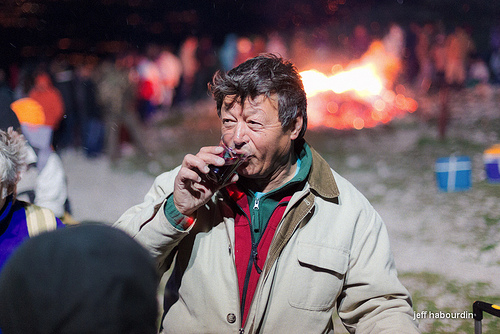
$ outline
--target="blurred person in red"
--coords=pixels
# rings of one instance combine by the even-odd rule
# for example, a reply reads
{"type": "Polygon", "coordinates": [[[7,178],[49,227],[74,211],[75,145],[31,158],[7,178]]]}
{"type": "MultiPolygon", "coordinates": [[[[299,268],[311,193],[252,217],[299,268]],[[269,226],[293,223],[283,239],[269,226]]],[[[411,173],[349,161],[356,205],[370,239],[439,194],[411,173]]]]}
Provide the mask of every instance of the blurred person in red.
{"type": "Polygon", "coordinates": [[[144,56],[139,59],[136,66],[138,81],[137,89],[138,93],[138,112],[143,122],[148,123],[155,114],[160,110],[164,100],[162,76],[158,61],[160,54],[160,48],[155,43],[147,46],[144,56]]]}
{"type": "Polygon", "coordinates": [[[457,88],[463,88],[467,75],[467,62],[470,56],[475,50],[475,44],[467,32],[463,27],[457,26],[454,32],[448,35],[446,41],[447,55],[447,59],[445,71],[445,78],[448,85],[457,88]]]}
{"type": "Polygon", "coordinates": [[[64,115],[64,102],[61,94],[59,90],[55,88],[48,73],[44,71],[39,71],[34,78],[34,86],[29,90],[28,96],[38,102],[42,107],[45,114],[45,125],[49,126],[54,132],[58,127],[64,115]]]}

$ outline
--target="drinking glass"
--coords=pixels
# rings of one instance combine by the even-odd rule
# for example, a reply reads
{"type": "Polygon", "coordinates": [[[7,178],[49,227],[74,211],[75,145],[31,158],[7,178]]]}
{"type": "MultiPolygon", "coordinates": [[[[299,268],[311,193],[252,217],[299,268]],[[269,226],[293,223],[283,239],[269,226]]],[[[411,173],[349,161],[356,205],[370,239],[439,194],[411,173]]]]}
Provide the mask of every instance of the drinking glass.
{"type": "Polygon", "coordinates": [[[207,175],[207,178],[218,185],[223,185],[228,182],[231,177],[241,164],[245,162],[247,158],[247,155],[243,153],[236,153],[235,149],[227,145],[224,140],[224,136],[222,135],[220,145],[225,149],[220,155],[225,161],[224,166],[219,166],[209,165],[210,171],[207,175]]]}

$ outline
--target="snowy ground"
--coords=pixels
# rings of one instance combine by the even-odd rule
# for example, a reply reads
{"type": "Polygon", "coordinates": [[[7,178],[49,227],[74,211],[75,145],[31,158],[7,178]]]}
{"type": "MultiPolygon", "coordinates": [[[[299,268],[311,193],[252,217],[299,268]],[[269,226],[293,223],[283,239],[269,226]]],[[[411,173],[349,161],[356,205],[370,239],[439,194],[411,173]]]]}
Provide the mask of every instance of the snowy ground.
{"type": "MultiPolygon", "coordinates": [[[[435,118],[439,110],[435,97],[419,98],[420,109],[416,115],[411,115],[380,128],[346,132],[310,129],[306,138],[329,161],[331,165],[363,192],[368,197],[387,224],[398,270],[402,274],[411,274],[407,284],[412,285],[419,273],[437,274],[444,281],[468,286],[473,283],[487,284],[486,296],[500,296],[500,194],[500,184],[487,183],[483,169],[482,154],[485,149],[500,141],[500,90],[490,87],[485,90],[471,89],[453,95],[451,106],[452,117],[446,140],[438,140],[435,118]],[[438,190],[434,175],[434,163],[437,158],[453,154],[471,156],[473,185],[467,192],[445,193],[438,190]]],[[[105,157],[89,160],[81,152],[67,151],[62,153],[69,184],[69,192],[75,219],[82,221],[96,221],[113,222],[129,207],[140,202],[152,183],[155,175],[176,165],[186,153],[195,153],[201,145],[215,142],[217,130],[210,131],[213,119],[206,116],[205,111],[197,108],[194,112],[186,114],[182,122],[153,128],[149,134],[150,142],[158,156],[152,163],[134,165],[132,158],[112,168],[105,157]]],[[[416,284],[408,287],[412,294],[424,294],[416,284]]],[[[454,302],[462,296],[445,296],[443,303],[454,302]]],[[[471,311],[463,305],[454,311],[471,311]]],[[[449,332],[462,332],[454,327],[449,332]]],[[[427,330],[432,327],[427,321],[427,330]]]]}

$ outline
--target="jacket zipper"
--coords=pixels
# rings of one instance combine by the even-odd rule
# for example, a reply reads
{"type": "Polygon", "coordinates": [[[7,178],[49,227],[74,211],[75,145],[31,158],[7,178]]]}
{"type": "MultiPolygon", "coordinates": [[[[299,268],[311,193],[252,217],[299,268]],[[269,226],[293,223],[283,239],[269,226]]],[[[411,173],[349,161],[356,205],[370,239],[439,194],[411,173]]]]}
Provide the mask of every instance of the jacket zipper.
{"type": "Polygon", "coordinates": [[[256,210],[260,209],[259,208],[260,197],[256,197],[254,201],[254,205],[253,209],[256,210]]]}
{"type": "MultiPolygon", "coordinates": [[[[247,267],[244,283],[242,295],[242,299],[240,305],[240,315],[242,322],[242,326],[244,326],[243,320],[247,294],[249,281],[251,273],[252,265],[254,265],[259,275],[262,271],[257,264],[257,257],[258,255],[257,248],[252,231],[252,221],[243,210],[241,210],[246,217],[249,223],[250,233],[252,246],[251,249],[251,253],[247,267]]],[[[254,204],[254,210],[257,206],[257,211],[259,202],[257,197],[254,204]]],[[[241,328],[239,333],[243,333],[243,328],[241,328]]]]}
{"type": "MultiPolygon", "coordinates": [[[[247,268],[245,278],[244,285],[240,307],[241,318],[243,322],[243,320],[245,303],[252,266],[252,264],[254,265],[256,270],[259,275],[262,273],[262,269],[257,265],[258,254],[257,249],[258,243],[255,243],[254,237],[252,231],[252,220],[249,220],[245,212],[241,210],[245,215],[249,222],[250,232],[252,245],[251,254],[247,268]]],[[[254,210],[258,210],[259,206],[260,198],[255,198],[254,203],[254,210]]],[[[286,201],[287,202],[280,202],[272,212],[270,218],[274,213],[274,212],[280,205],[286,205],[290,202],[286,201]]],[[[244,328],[240,328],[239,334],[244,334],[244,328]]],[[[244,324],[242,321],[242,327],[244,324]]]]}

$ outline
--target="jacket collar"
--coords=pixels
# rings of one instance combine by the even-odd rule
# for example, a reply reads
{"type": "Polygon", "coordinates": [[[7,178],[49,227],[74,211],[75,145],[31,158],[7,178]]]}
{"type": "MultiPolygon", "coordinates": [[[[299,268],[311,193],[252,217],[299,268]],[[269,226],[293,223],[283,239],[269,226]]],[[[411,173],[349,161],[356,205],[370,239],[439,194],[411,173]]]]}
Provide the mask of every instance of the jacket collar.
{"type": "Polygon", "coordinates": [[[310,172],[308,178],[308,182],[310,186],[311,190],[318,194],[320,196],[329,199],[337,198],[340,194],[339,190],[329,165],[321,156],[317,151],[310,147],[312,155],[312,164],[310,172]]]}

